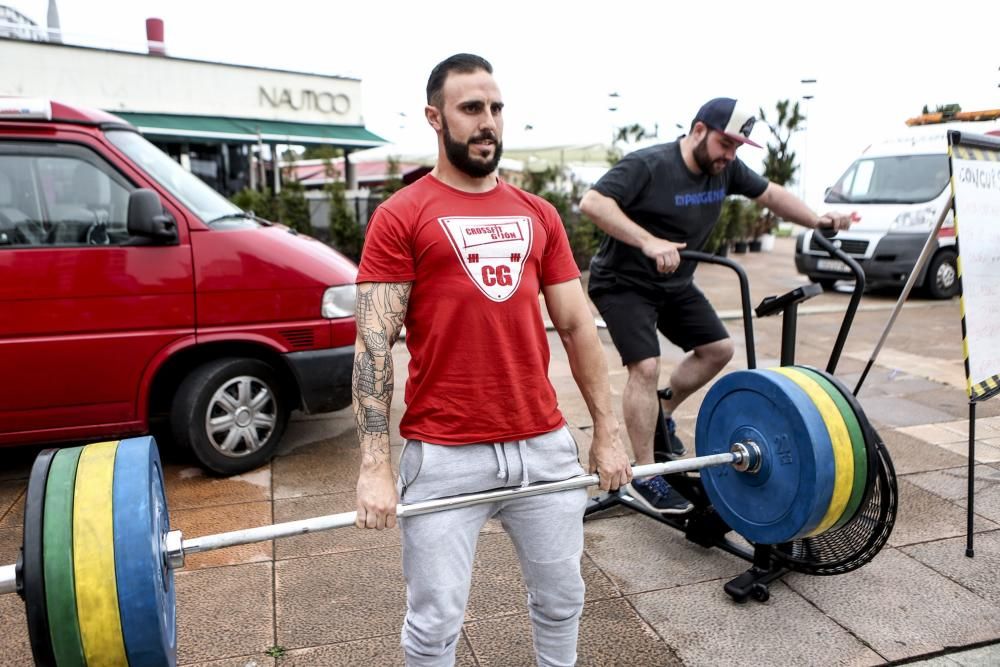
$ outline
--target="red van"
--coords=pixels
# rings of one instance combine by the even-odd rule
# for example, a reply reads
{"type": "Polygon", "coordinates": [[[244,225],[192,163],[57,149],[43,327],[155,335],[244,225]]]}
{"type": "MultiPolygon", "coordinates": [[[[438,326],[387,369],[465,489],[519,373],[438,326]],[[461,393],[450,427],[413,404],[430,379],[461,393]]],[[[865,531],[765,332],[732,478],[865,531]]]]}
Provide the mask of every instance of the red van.
{"type": "Polygon", "coordinates": [[[133,127],[111,114],[45,101],[0,98],[0,446],[117,438],[150,432],[191,450],[205,467],[222,475],[245,471],[265,463],[274,454],[292,409],[313,413],[340,409],[350,404],[354,338],[355,265],[323,243],[242,211],[145,140],[133,127]]]}

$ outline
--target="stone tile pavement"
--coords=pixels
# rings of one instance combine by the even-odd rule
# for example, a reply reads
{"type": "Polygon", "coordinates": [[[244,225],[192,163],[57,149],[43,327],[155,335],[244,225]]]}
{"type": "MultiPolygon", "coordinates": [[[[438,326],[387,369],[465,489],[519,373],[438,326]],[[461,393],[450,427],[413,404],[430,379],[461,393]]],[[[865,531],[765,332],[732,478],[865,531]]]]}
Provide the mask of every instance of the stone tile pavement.
{"type": "MultiPolygon", "coordinates": [[[[900,510],[889,544],[869,565],[846,575],[823,578],[791,573],[772,585],[768,602],[733,603],[721,586],[750,565],[729,553],[698,547],[672,528],[619,508],[588,520],[583,565],[588,590],[580,637],[580,665],[870,665],[910,661],[934,666],[1000,664],[1000,519],[1000,403],[988,400],[977,408],[975,558],[965,558],[967,421],[958,302],[932,302],[915,298],[905,308],[858,397],[892,455],[898,477],[900,510]]],[[[405,599],[398,533],[344,529],[194,555],[177,575],[179,664],[202,667],[401,665],[398,637],[405,599]]],[[[173,524],[191,536],[351,510],[359,453],[349,411],[315,417],[296,416],[278,458],[258,471],[227,479],[209,477],[185,459],[167,453],[167,489],[173,524]]],[[[532,665],[525,595],[512,543],[493,522],[481,534],[458,665],[532,665]]],[[[24,485],[34,450],[6,449],[0,473],[0,564],[14,562],[21,537],[24,485]]],[[[848,296],[829,292],[800,306],[797,361],[825,367],[848,296]]],[[[836,373],[853,388],[882,330],[896,294],[866,295],[836,373]]],[[[791,263],[791,241],[780,239],[774,254],[737,256],[750,275],[754,302],[802,284],[791,263]]],[[[591,423],[554,333],[551,378],[584,458],[589,450],[591,423]]],[[[23,608],[16,596],[0,596],[0,666],[30,664],[23,608]]],[[[732,368],[745,364],[733,279],[719,266],[699,268],[698,282],[722,312],[740,348],[732,368]]],[[[780,346],[780,317],[754,321],[759,366],[776,365],[780,346]]],[[[703,389],[676,414],[682,436],[690,444],[703,389]]],[[[626,376],[606,335],[602,333],[618,404],[626,376]]],[[[665,348],[663,380],[680,352],[665,348]]],[[[398,375],[405,376],[406,349],[396,351],[398,375]]],[[[396,420],[403,405],[396,395],[396,420]]]]}

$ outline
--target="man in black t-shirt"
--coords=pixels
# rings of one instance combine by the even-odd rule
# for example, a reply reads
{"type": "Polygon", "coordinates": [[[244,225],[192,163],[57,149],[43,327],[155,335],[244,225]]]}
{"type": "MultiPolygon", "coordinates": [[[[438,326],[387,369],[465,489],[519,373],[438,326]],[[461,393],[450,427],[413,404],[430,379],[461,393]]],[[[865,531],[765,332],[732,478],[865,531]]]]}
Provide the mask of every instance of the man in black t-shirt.
{"type": "MultiPolygon", "coordinates": [[[[671,374],[669,396],[660,402],[667,420],[671,455],[682,456],[685,448],[676,435],[671,414],[683,400],[712,379],[732,358],[735,347],[709,301],[693,282],[695,262],[680,262],[679,249],[700,250],[717,222],[726,195],[745,195],[784,219],[812,228],[822,226],[845,230],[850,224],[849,216],[833,213],[819,216],[786,189],[759,176],[735,156],[737,148],[743,144],[761,147],[749,139],[756,118],[740,110],[732,98],[716,98],[704,104],[695,116],[689,134],[674,141],[630,153],[601,178],[581,201],[581,210],[607,233],[590,266],[589,295],[601,313],[629,375],[623,396],[624,417],[638,465],[653,463],[653,440],[657,415],[657,385],[660,369],[660,352],[656,330],[688,353],[671,374]]],[[[632,484],[633,496],[656,513],[687,513],[693,507],[659,476],[632,484]]]]}

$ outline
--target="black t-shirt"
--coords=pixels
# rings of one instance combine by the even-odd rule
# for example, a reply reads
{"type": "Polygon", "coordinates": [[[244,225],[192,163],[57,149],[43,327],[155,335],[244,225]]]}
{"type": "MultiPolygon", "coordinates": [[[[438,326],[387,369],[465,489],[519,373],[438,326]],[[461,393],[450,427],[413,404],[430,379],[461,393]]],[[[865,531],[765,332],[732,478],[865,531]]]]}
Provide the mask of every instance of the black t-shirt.
{"type": "MultiPolygon", "coordinates": [[[[687,243],[686,249],[700,250],[718,220],[725,197],[731,194],[739,194],[753,199],[762,195],[768,186],[768,181],[747,167],[738,157],[717,176],[692,173],[684,163],[678,140],[639,150],[625,156],[592,187],[595,191],[614,200],[630,219],[655,236],[676,242],[687,243]]],[[[591,260],[589,286],[590,290],[611,288],[615,286],[674,289],[690,284],[696,266],[695,262],[683,262],[678,270],[671,274],[658,273],[654,260],[646,257],[640,249],[606,235],[597,253],[591,260]]]]}

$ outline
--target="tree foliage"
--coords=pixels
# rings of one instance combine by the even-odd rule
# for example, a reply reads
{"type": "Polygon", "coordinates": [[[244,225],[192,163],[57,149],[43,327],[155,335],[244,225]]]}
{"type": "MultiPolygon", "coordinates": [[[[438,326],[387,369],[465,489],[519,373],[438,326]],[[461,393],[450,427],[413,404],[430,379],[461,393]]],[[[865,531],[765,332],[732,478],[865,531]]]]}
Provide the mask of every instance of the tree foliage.
{"type": "Polygon", "coordinates": [[[305,197],[304,187],[297,179],[289,178],[282,185],[278,198],[278,221],[297,231],[306,234],[312,234],[312,228],[308,202],[305,197]]]}
{"type": "Polygon", "coordinates": [[[740,196],[730,196],[725,199],[717,222],[707,240],[704,247],[706,252],[718,253],[728,246],[729,242],[743,242],[751,240],[758,235],[758,226],[761,219],[761,208],[754,202],[740,196]]]}
{"type": "MultiPolygon", "coordinates": [[[[776,102],[776,116],[774,121],[769,120],[763,108],[759,108],[759,120],[768,127],[771,137],[767,143],[767,154],[764,161],[763,177],[779,185],[785,186],[795,181],[796,174],[800,165],[796,164],[796,153],[788,148],[793,135],[804,128],[805,115],[801,113],[798,101],[792,102],[786,99],[776,102]]],[[[762,215],[758,212],[757,218],[746,235],[753,238],[772,231],[777,223],[775,217],[771,210],[762,215]]]]}
{"type": "Polygon", "coordinates": [[[644,139],[650,138],[654,138],[658,135],[658,130],[650,131],[642,125],[638,123],[634,123],[617,128],[607,155],[608,164],[613,165],[620,161],[624,154],[619,144],[635,143],[644,139]]]}
{"type": "Polygon", "coordinates": [[[310,159],[330,160],[344,156],[342,149],[326,145],[320,145],[318,146],[311,146],[307,147],[302,155],[302,159],[310,159]]]}
{"type": "Polygon", "coordinates": [[[961,105],[956,103],[949,103],[951,104],[937,105],[932,113],[926,104],[922,107],[922,114],[935,113],[940,113],[946,117],[952,116],[957,113],[961,112],[961,105]]]}
{"type": "Polygon", "coordinates": [[[231,197],[231,201],[241,209],[269,221],[278,221],[278,217],[277,203],[270,189],[265,187],[263,191],[259,191],[251,188],[246,188],[236,193],[231,197]]]}
{"type": "Polygon", "coordinates": [[[383,199],[386,199],[394,193],[404,187],[401,175],[400,162],[398,156],[389,156],[387,159],[387,177],[380,190],[383,199]]]}
{"type": "Polygon", "coordinates": [[[789,145],[792,135],[803,128],[803,124],[806,118],[801,112],[797,101],[793,103],[786,99],[777,102],[776,107],[777,116],[773,122],[768,119],[763,108],[759,110],[759,120],[768,127],[771,137],[767,144],[767,155],[764,162],[764,177],[773,182],[783,186],[794,181],[796,172],[800,166],[795,163],[796,156],[795,152],[790,150],[789,145]]]}
{"type": "Polygon", "coordinates": [[[553,205],[560,217],[567,234],[577,267],[581,269],[587,268],[603,237],[602,231],[588,218],[579,211],[578,204],[586,187],[573,177],[567,169],[561,167],[553,166],[540,171],[525,171],[522,187],[527,191],[542,197],[553,205]]]}
{"type": "Polygon", "coordinates": [[[297,180],[291,179],[283,183],[282,191],[276,197],[267,186],[262,190],[245,188],[232,196],[231,201],[240,208],[268,221],[284,224],[295,230],[308,234],[312,233],[311,220],[303,186],[297,180]]]}
{"type": "Polygon", "coordinates": [[[638,123],[635,123],[618,128],[615,138],[615,143],[621,142],[630,143],[637,142],[645,138],[653,136],[645,127],[638,123]]]}
{"type": "Polygon", "coordinates": [[[323,187],[329,198],[330,243],[340,252],[357,263],[360,259],[363,237],[361,227],[355,219],[354,213],[348,205],[346,197],[346,185],[340,181],[332,181],[323,187]]]}

